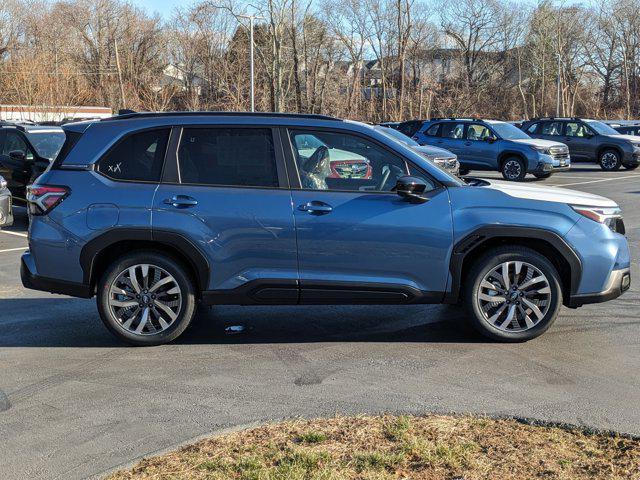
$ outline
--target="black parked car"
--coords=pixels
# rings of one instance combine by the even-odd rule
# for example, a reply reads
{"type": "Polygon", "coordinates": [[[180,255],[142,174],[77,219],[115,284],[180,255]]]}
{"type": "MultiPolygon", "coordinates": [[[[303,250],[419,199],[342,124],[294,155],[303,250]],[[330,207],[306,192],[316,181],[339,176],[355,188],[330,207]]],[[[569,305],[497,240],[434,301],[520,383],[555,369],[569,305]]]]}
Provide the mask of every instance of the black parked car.
{"type": "Polygon", "coordinates": [[[9,189],[16,199],[24,200],[26,187],[46,169],[50,163],[57,155],[65,141],[65,132],[59,127],[29,125],[9,123],[0,123],[0,175],[4,177],[9,189]]]}
{"type": "Polygon", "coordinates": [[[0,227],[6,226],[10,226],[13,222],[12,209],[12,197],[10,192],[7,187],[7,183],[5,179],[0,176],[0,227]]]}
{"type": "Polygon", "coordinates": [[[602,121],[572,117],[568,118],[550,118],[536,118],[523,123],[521,128],[532,137],[558,141],[567,145],[572,160],[594,161],[600,165],[603,170],[611,171],[616,170],[623,166],[628,169],[636,169],[640,163],[640,139],[631,135],[623,135],[602,121]]]}

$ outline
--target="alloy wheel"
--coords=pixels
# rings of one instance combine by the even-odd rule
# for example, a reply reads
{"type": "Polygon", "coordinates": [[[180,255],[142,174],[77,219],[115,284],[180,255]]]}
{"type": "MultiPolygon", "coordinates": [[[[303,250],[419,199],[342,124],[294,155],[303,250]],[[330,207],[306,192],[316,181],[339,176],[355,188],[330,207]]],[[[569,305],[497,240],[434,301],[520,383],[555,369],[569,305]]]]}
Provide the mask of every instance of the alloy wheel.
{"type": "Polygon", "coordinates": [[[536,267],[528,263],[520,261],[508,261],[500,264],[489,271],[480,282],[477,293],[477,305],[485,321],[501,331],[510,332],[519,332],[528,330],[536,326],[546,315],[550,308],[552,291],[547,277],[536,267]]]}
{"type": "Polygon", "coordinates": [[[175,278],[165,270],[157,266],[149,264],[138,264],[127,268],[119,274],[111,284],[108,299],[108,305],[112,314],[123,329],[138,335],[154,335],[166,330],[177,320],[182,304],[182,292],[175,278]]]}
{"type": "Polygon", "coordinates": [[[610,170],[615,168],[618,163],[618,158],[616,154],[612,152],[607,152],[602,155],[601,160],[601,164],[605,169],[610,170]]]}
{"type": "Polygon", "coordinates": [[[505,163],[503,169],[506,177],[511,180],[516,179],[520,177],[522,168],[519,162],[515,160],[510,160],[505,163]]]}

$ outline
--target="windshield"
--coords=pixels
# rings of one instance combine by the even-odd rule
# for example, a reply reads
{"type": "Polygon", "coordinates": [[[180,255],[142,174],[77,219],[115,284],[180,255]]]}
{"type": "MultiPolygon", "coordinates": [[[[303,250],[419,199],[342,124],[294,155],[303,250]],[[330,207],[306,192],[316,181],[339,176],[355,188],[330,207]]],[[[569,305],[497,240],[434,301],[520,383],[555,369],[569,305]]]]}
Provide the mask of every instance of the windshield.
{"type": "Polygon", "coordinates": [[[398,131],[392,128],[388,127],[379,126],[375,126],[374,129],[384,134],[389,137],[406,145],[412,147],[419,146],[419,144],[409,137],[398,131]]]}
{"type": "Polygon", "coordinates": [[[489,124],[493,129],[499,136],[500,138],[508,140],[525,139],[532,138],[521,130],[513,125],[505,122],[493,122],[489,124]]]}
{"type": "Polygon", "coordinates": [[[56,158],[61,149],[66,137],[64,131],[51,130],[46,131],[34,131],[26,132],[27,137],[35,149],[39,156],[52,160],[56,158]]]}
{"type": "Polygon", "coordinates": [[[585,123],[599,134],[604,135],[619,135],[620,133],[608,125],[602,122],[598,121],[590,120],[586,120],[585,123]]]}

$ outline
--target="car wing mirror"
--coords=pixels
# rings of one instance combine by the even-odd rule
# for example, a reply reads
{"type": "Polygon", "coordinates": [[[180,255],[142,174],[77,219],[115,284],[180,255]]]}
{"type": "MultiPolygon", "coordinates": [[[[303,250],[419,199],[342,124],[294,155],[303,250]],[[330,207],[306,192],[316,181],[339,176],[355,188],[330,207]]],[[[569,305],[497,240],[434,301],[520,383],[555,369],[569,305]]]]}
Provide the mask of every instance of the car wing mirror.
{"type": "Polygon", "coordinates": [[[427,185],[423,179],[412,176],[403,176],[398,179],[394,188],[392,189],[403,199],[412,203],[423,203],[429,200],[428,198],[423,195],[427,189],[427,185]]]}
{"type": "Polygon", "coordinates": [[[12,159],[16,160],[25,161],[26,159],[26,155],[24,152],[16,150],[17,151],[13,151],[9,152],[9,157],[12,159]]]}

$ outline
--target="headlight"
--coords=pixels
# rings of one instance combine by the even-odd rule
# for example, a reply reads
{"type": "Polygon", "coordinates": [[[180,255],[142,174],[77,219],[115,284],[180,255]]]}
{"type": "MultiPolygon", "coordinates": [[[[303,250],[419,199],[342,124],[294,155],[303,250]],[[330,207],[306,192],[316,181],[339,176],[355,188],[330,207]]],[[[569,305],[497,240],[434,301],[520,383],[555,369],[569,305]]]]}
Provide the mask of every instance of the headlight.
{"type": "Polygon", "coordinates": [[[605,225],[614,232],[624,234],[624,224],[622,220],[622,210],[618,207],[590,207],[575,205],[571,205],[571,208],[578,213],[592,220],[605,225]]]}
{"type": "Polygon", "coordinates": [[[544,154],[550,155],[550,151],[549,147],[532,145],[529,147],[532,148],[534,150],[544,154]]]}
{"type": "Polygon", "coordinates": [[[640,148],[640,142],[630,142],[633,147],[636,148],[640,148]]]}
{"type": "Polygon", "coordinates": [[[0,176],[0,190],[5,189],[7,186],[7,182],[4,178],[0,176]]]}

